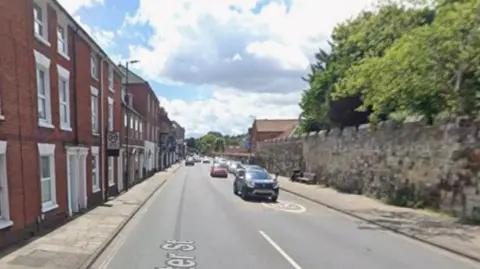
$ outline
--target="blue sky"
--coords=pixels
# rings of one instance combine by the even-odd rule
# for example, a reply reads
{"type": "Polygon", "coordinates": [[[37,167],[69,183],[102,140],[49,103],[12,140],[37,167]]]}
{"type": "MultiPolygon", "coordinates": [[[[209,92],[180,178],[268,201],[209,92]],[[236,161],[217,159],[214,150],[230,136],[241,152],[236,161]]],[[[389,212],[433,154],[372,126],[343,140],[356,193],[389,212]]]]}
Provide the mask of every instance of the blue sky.
{"type": "Polygon", "coordinates": [[[325,44],[334,26],[363,9],[372,0],[338,0],[328,3],[328,9],[323,1],[314,0],[158,0],[59,0],[74,16],[115,61],[124,62],[127,58],[141,61],[132,68],[138,74],[149,81],[170,117],[185,127],[188,135],[198,136],[212,130],[232,134],[245,133],[252,122],[252,118],[298,118],[300,111],[298,104],[305,85],[301,78],[306,72],[315,52],[325,44]]]}

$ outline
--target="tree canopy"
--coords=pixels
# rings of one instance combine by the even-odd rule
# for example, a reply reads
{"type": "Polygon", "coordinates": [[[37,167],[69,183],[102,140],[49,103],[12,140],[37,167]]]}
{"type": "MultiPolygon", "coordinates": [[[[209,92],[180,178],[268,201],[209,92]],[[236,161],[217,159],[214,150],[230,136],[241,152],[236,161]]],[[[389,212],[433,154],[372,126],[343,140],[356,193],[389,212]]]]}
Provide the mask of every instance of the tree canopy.
{"type": "Polygon", "coordinates": [[[332,33],[329,51],[321,49],[315,56],[317,62],[312,64],[310,72],[305,79],[310,87],[304,91],[300,105],[302,109],[302,122],[301,126],[303,131],[315,131],[326,128],[350,126],[365,123],[367,119],[373,122],[397,115],[420,115],[425,117],[431,122],[435,115],[444,112],[456,114],[472,114],[478,110],[477,93],[480,85],[478,69],[480,54],[480,9],[477,0],[440,0],[428,5],[417,2],[389,2],[379,5],[375,11],[365,11],[356,17],[337,26],[332,33]]]}
{"type": "Polygon", "coordinates": [[[187,146],[191,149],[195,151],[199,152],[203,154],[208,154],[212,152],[224,152],[228,146],[243,146],[243,142],[245,138],[245,135],[233,135],[235,136],[227,135],[223,135],[218,132],[210,132],[205,135],[201,137],[196,139],[192,137],[192,138],[187,139],[187,146]]]}

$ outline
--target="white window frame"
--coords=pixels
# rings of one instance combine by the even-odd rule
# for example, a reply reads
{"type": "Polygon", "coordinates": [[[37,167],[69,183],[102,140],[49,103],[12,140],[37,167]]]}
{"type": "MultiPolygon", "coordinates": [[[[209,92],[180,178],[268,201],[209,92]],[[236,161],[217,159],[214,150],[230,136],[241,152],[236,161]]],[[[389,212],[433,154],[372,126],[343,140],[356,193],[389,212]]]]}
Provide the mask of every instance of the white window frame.
{"type": "Polygon", "coordinates": [[[99,134],[99,98],[98,93],[99,95],[98,89],[94,88],[96,87],[91,86],[91,101],[90,99],[91,107],[91,112],[92,130],[92,134],[97,135],[99,134]],[[91,104],[93,103],[93,99],[94,97],[96,101],[95,104],[91,104]]]}
{"type": "Polygon", "coordinates": [[[124,126],[127,127],[128,127],[128,117],[127,113],[124,113],[124,126]]]}
{"type": "Polygon", "coordinates": [[[59,65],[57,65],[57,69],[59,80],[58,84],[59,100],[59,105],[60,129],[61,129],[65,131],[72,131],[71,125],[70,112],[70,72],[66,69],[63,67],[59,65]],[[65,82],[66,87],[65,92],[65,101],[62,100],[62,92],[61,88],[62,82],[65,82]],[[63,122],[62,117],[63,111],[62,106],[64,106],[67,108],[65,109],[66,113],[65,117],[67,122],[63,122]]]}
{"type": "Polygon", "coordinates": [[[95,162],[95,168],[94,170],[92,166],[92,193],[96,193],[100,191],[101,191],[100,182],[100,173],[99,168],[100,170],[99,163],[99,147],[97,146],[92,146],[91,148],[92,158],[95,162]]]}
{"type": "Polygon", "coordinates": [[[49,47],[51,46],[50,42],[48,40],[48,14],[47,7],[48,9],[46,2],[40,1],[33,1],[33,8],[32,12],[33,12],[34,34],[35,38],[45,45],[49,47]],[[35,11],[35,6],[37,6],[40,10],[41,16],[42,16],[41,20],[37,20],[34,15],[35,11]],[[36,32],[35,29],[35,24],[39,24],[42,28],[42,32],[41,34],[36,32]]]}
{"type": "MultiPolygon", "coordinates": [[[[56,193],[56,187],[55,164],[55,144],[38,143],[39,158],[38,163],[39,161],[40,189],[40,193],[42,193],[41,187],[42,185],[42,181],[47,180],[42,178],[41,169],[41,157],[48,157],[50,165],[50,179],[51,183],[50,186],[51,196],[51,201],[46,202],[42,202],[42,213],[44,213],[58,208],[56,193]]],[[[39,200],[42,201],[41,195],[39,200]]]]}
{"type": "Polygon", "coordinates": [[[92,53],[90,59],[91,71],[91,75],[94,79],[98,80],[98,59],[96,55],[92,53]]]}
{"type": "Polygon", "coordinates": [[[65,58],[65,59],[70,60],[69,56],[68,45],[69,44],[68,39],[68,26],[60,23],[58,23],[57,28],[57,49],[59,54],[65,58]],[[60,34],[60,29],[64,30],[63,31],[64,37],[62,38],[60,34]],[[63,45],[63,50],[62,48],[63,45]]]}
{"type": "MultiPolygon", "coordinates": [[[[36,64],[36,79],[37,101],[37,109],[39,105],[38,100],[40,98],[45,99],[45,111],[46,119],[42,119],[38,116],[38,125],[42,127],[49,128],[54,128],[54,125],[52,123],[51,100],[51,93],[50,72],[50,68],[51,60],[44,55],[34,49],[34,53],[36,64]],[[38,75],[39,71],[43,71],[45,74],[45,96],[40,95],[40,92],[38,91],[39,83],[38,75]]],[[[38,108],[37,111],[38,114],[38,108]]]]}
{"type": "Polygon", "coordinates": [[[109,131],[113,131],[114,129],[114,102],[113,98],[109,97],[108,98],[108,129],[109,131]]]}
{"type": "Polygon", "coordinates": [[[143,139],[143,131],[142,128],[143,130],[142,122],[139,122],[139,135],[140,139],[143,139]]]}
{"type": "Polygon", "coordinates": [[[108,87],[111,92],[114,92],[114,69],[112,65],[109,66],[108,83],[108,87]]]}
{"type": "Polygon", "coordinates": [[[10,218],[10,214],[9,201],[8,193],[7,164],[7,156],[6,152],[7,148],[7,141],[0,141],[0,229],[4,229],[13,225],[13,223],[10,218]]]}
{"type": "Polygon", "coordinates": [[[108,182],[110,187],[115,185],[114,176],[114,157],[108,157],[108,182]]]}

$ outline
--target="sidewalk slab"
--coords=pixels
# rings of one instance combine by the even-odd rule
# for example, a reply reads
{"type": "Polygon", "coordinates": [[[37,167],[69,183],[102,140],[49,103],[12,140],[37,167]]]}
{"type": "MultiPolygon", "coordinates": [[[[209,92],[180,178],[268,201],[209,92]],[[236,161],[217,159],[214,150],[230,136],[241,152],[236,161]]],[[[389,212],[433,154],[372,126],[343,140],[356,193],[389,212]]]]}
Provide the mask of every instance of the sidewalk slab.
{"type": "Polygon", "coordinates": [[[180,168],[180,164],[176,164],[164,171],[160,172],[132,187],[128,191],[93,209],[51,232],[0,258],[0,269],[65,269],[86,268],[101,252],[106,247],[147,200],[180,168]]]}
{"type": "MultiPolygon", "coordinates": [[[[365,221],[381,228],[390,230],[449,251],[480,262],[480,227],[461,224],[454,218],[428,211],[405,208],[388,205],[376,200],[360,195],[340,193],[333,189],[317,185],[308,185],[300,183],[294,183],[285,177],[278,177],[281,189],[341,212],[365,221]]],[[[368,229],[379,229],[372,226],[368,229]]]]}

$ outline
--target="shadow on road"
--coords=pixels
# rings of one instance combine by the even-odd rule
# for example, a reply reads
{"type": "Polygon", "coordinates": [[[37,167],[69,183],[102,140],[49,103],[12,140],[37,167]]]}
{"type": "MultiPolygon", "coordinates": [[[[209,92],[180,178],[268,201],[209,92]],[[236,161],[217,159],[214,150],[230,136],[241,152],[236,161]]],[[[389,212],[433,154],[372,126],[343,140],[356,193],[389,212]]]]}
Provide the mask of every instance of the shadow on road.
{"type": "MultiPolygon", "coordinates": [[[[453,237],[470,242],[476,238],[474,234],[480,232],[480,227],[476,226],[469,226],[462,224],[455,220],[444,219],[433,216],[424,215],[407,212],[398,212],[374,209],[370,209],[366,210],[353,210],[349,212],[359,215],[369,220],[384,226],[423,238],[438,237],[453,237]]],[[[368,227],[364,225],[359,229],[384,229],[379,227],[368,227]]]]}

